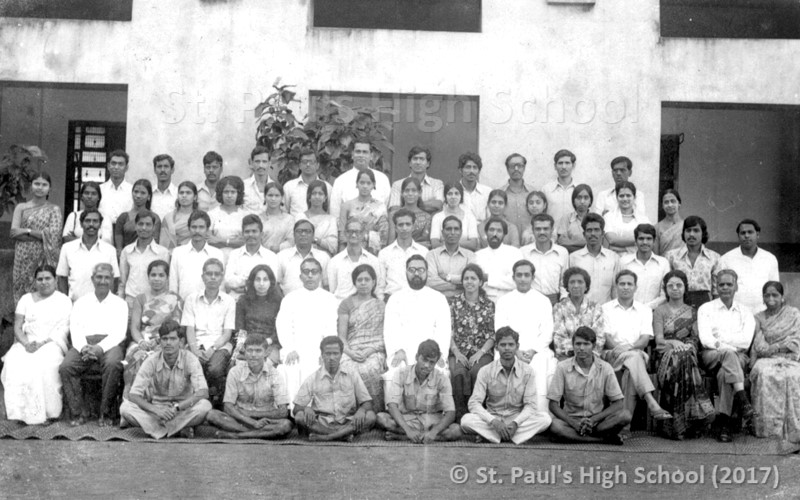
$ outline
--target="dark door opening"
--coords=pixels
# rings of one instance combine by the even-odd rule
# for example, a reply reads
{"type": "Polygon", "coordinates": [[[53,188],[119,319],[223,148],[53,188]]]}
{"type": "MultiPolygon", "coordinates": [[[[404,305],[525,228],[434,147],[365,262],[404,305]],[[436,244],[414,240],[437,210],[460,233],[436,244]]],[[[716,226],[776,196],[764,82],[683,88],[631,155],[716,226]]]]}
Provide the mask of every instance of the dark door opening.
{"type": "Polygon", "coordinates": [[[661,201],[663,197],[664,193],[667,189],[675,189],[678,184],[679,166],[679,155],[680,145],[684,139],[684,134],[666,134],[661,136],[661,148],[659,178],[658,213],[658,220],[664,219],[665,215],[661,201]]]}
{"type": "Polygon", "coordinates": [[[67,214],[80,209],[80,190],[83,183],[89,181],[104,182],[107,178],[107,154],[117,149],[125,149],[126,131],[126,123],[114,122],[70,120],[68,124],[68,151],[66,163],[67,167],[64,213],[67,214]]]}

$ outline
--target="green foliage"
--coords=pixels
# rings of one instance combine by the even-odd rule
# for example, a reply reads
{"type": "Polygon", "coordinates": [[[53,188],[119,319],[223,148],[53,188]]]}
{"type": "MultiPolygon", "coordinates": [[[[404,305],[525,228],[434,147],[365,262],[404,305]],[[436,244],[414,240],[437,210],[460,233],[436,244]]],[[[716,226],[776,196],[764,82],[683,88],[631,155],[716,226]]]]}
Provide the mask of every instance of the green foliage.
{"type": "Polygon", "coordinates": [[[297,160],[300,150],[304,145],[309,143],[309,138],[303,129],[303,123],[297,119],[289,104],[299,102],[295,97],[296,93],[290,89],[295,85],[281,85],[280,77],[272,84],[275,92],[269,95],[266,100],[258,105],[255,110],[255,117],[257,121],[256,142],[270,150],[270,160],[278,172],[292,159],[297,160]]]}

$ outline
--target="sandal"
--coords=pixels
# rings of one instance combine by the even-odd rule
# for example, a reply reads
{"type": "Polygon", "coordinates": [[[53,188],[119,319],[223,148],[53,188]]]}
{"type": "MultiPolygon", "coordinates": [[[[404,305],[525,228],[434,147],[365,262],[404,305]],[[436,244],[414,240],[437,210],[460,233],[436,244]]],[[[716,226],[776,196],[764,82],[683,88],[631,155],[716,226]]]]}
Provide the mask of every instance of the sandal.
{"type": "Polygon", "coordinates": [[[661,409],[660,410],[660,411],[653,412],[652,417],[654,420],[658,421],[662,421],[672,419],[673,417],[670,413],[665,410],[661,409]]]}

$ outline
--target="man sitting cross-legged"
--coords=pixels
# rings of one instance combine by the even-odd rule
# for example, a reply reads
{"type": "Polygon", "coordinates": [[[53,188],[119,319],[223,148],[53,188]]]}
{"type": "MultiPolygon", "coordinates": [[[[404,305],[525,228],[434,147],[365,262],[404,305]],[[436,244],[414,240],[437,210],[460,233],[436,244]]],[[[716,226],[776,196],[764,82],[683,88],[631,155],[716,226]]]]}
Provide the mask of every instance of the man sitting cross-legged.
{"type": "Polygon", "coordinates": [[[344,345],[338,336],[326,336],[320,343],[323,365],[304,381],[294,401],[293,411],[296,423],[302,432],[308,432],[310,441],[352,440],[353,435],[371,429],[377,419],[372,409],[371,398],[358,372],[347,373],[339,368],[344,345]]]}
{"type": "Polygon", "coordinates": [[[270,363],[265,362],[269,351],[267,339],[264,335],[252,334],[245,339],[244,346],[246,364],[238,364],[228,373],[224,398],[224,412],[212,409],[207,416],[207,422],[223,430],[217,432],[217,436],[227,438],[250,438],[271,439],[286,436],[293,428],[288,416],[289,399],[285,383],[282,377],[270,363]]]}
{"type": "Polygon", "coordinates": [[[137,374],[129,394],[129,400],[124,401],[120,409],[123,424],[140,427],[148,434],[157,439],[174,435],[178,433],[185,437],[194,437],[194,427],[204,422],[211,405],[208,399],[208,389],[199,360],[188,350],[181,348],[182,341],[185,341],[185,332],[176,320],[166,320],[159,329],[161,352],[150,355],[143,363],[137,374]]]}
{"type": "Polygon", "coordinates": [[[545,410],[536,407],[536,384],[533,370],[530,365],[517,358],[516,353],[519,346],[519,334],[510,327],[502,327],[495,333],[495,347],[500,357],[480,370],[468,404],[470,412],[461,419],[461,427],[465,432],[477,434],[491,442],[511,441],[515,444],[523,443],[550,426],[551,418],[545,410]]]}
{"type": "Polygon", "coordinates": [[[630,422],[632,414],[624,408],[622,392],[613,369],[609,364],[593,354],[597,339],[596,333],[590,327],[582,326],[577,329],[572,338],[574,356],[559,362],[548,391],[549,407],[553,417],[549,430],[556,439],[575,442],[607,442],[615,444],[623,444],[620,433],[630,422]],[[610,405],[604,408],[604,399],[609,399],[610,405]],[[559,404],[564,398],[564,408],[559,404]]]}
{"type": "Polygon", "coordinates": [[[415,364],[404,366],[395,371],[392,379],[387,386],[386,398],[388,413],[380,412],[377,416],[378,425],[386,431],[385,440],[409,440],[415,443],[427,444],[437,440],[455,440],[462,436],[459,425],[454,423],[455,409],[449,377],[439,370],[434,369],[441,355],[440,348],[436,342],[429,339],[420,344],[417,352],[415,364]]]}

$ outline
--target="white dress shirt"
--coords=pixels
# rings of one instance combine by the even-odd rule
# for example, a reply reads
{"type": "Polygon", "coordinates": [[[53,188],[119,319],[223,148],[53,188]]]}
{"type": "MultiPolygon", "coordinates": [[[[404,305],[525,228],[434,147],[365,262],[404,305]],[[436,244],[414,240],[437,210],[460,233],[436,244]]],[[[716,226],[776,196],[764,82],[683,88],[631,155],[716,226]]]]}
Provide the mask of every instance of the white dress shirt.
{"type": "Polygon", "coordinates": [[[196,347],[203,346],[206,350],[212,348],[226,330],[234,330],[236,306],[234,299],[220,290],[217,296],[213,301],[209,302],[205,295],[205,289],[188,295],[185,301],[181,321],[182,326],[192,327],[195,329],[196,347]]]}
{"type": "MultiPolygon", "coordinates": [[[[62,237],[68,236],[71,234],[80,239],[83,235],[83,229],[80,223],[80,216],[83,210],[78,210],[67,215],[65,222],[64,229],[62,233],[62,237]]],[[[104,216],[98,233],[98,238],[113,246],[114,242],[113,240],[114,236],[112,224],[110,219],[104,216]]]]}
{"type": "Polygon", "coordinates": [[[488,186],[476,182],[475,190],[469,191],[462,184],[464,194],[462,203],[471,210],[474,217],[479,224],[483,222],[488,217],[487,212],[488,197],[492,189],[488,186]]]}
{"type": "Polygon", "coordinates": [[[602,248],[596,257],[591,254],[586,246],[570,254],[570,267],[574,266],[579,267],[587,271],[590,276],[591,282],[589,291],[586,296],[587,299],[598,304],[603,304],[613,299],[614,293],[615,277],[620,269],[619,262],[619,257],[617,253],[606,248],[602,248]]]}
{"type": "MultiPolygon", "coordinates": [[[[285,183],[283,187],[284,191],[284,208],[288,213],[297,217],[302,216],[308,210],[307,199],[307,194],[308,184],[303,180],[302,175],[285,183]]],[[[324,181],[327,188],[327,192],[330,197],[333,187],[326,181],[324,181]]]]}
{"type": "Polygon", "coordinates": [[[525,293],[514,290],[498,299],[495,314],[495,331],[505,326],[509,326],[519,334],[519,349],[524,351],[532,349],[538,353],[547,351],[553,339],[554,325],[552,307],[549,299],[536,290],[532,289],[525,293]]]}
{"type": "Polygon", "coordinates": [[[98,207],[104,217],[108,217],[113,225],[120,214],[131,209],[133,203],[132,198],[132,191],[133,185],[125,180],[122,181],[119,186],[115,186],[110,179],[100,185],[101,194],[102,196],[98,207]]]}
{"type": "MultiPolygon", "coordinates": [[[[626,222],[623,215],[619,209],[615,209],[607,213],[603,216],[606,224],[605,229],[605,233],[614,233],[618,236],[625,236],[635,240],[635,228],[641,224],[649,224],[650,222],[643,211],[634,210],[633,216],[630,220],[626,222]]],[[[627,253],[635,253],[637,249],[636,244],[625,247],[627,253]]]]}
{"type": "Polygon", "coordinates": [[[566,187],[562,186],[557,179],[547,183],[543,186],[542,191],[547,197],[547,213],[551,215],[556,222],[560,221],[563,216],[574,212],[574,208],[572,204],[572,194],[576,185],[574,180],[566,187]]]}
{"type": "Polygon", "coordinates": [[[213,193],[204,182],[204,181],[197,184],[198,190],[198,194],[197,198],[198,202],[198,210],[209,212],[220,205],[216,198],[216,189],[213,193]]]}
{"type": "Polygon", "coordinates": [[[663,286],[663,277],[670,272],[670,266],[669,261],[665,258],[652,253],[649,259],[643,263],[637,258],[637,253],[623,255],[620,259],[620,268],[633,271],[637,276],[637,288],[634,298],[635,300],[644,304],[653,309],[666,301],[666,295],[663,286]]]}
{"type": "Polygon", "coordinates": [[[736,300],[741,304],[746,307],[754,314],[764,309],[762,290],[763,285],[768,281],[779,281],[780,277],[777,259],[773,254],[765,250],[758,248],[753,258],[745,256],[741,251],[741,247],[737,247],[724,254],[719,260],[718,270],[733,269],[738,274],[736,300]]]}
{"type": "Polygon", "coordinates": [[[569,266],[569,252],[562,246],[552,243],[549,250],[542,252],[536,247],[536,242],[529,245],[523,246],[520,250],[524,258],[534,263],[535,269],[533,288],[545,295],[561,294],[562,290],[561,282],[563,273],[569,266]]]}
{"type": "Polygon", "coordinates": [[[110,293],[100,302],[93,291],[74,302],[70,318],[70,335],[73,347],[79,352],[87,343],[87,336],[103,335],[107,336],[98,343],[104,353],[124,341],[127,329],[128,311],[127,303],[122,299],[110,293]]]}
{"type": "Polygon", "coordinates": [[[632,345],[643,335],[653,337],[652,318],[652,309],[645,305],[634,300],[631,307],[625,308],[616,299],[602,305],[603,317],[605,327],[606,347],[610,349],[622,344],[632,345]]]}
{"type": "Polygon", "coordinates": [[[365,264],[371,265],[377,276],[377,280],[375,293],[378,298],[382,300],[385,287],[385,282],[379,259],[370,253],[362,249],[357,261],[353,261],[346,248],[331,258],[327,266],[328,287],[337,299],[342,300],[357,292],[352,280],[352,272],[358,265],[365,264]]]}
{"type": "Polygon", "coordinates": [[[513,280],[513,264],[522,259],[523,257],[520,249],[506,244],[501,244],[496,250],[489,247],[480,250],[475,253],[475,261],[481,268],[488,279],[484,284],[484,288],[488,296],[492,301],[497,302],[497,299],[509,292],[516,289],[516,285],[513,280]]]}
{"type": "MultiPolygon", "coordinates": [[[[423,202],[434,200],[444,202],[444,183],[440,180],[426,175],[420,185],[422,189],[421,198],[423,202]]],[[[401,190],[403,181],[407,178],[403,178],[392,183],[388,206],[402,206],[402,195],[401,190]]]]}
{"type": "Polygon", "coordinates": [[[331,258],[326,252],[321,250],[312,248],[306,256],[303,256],[295,246],[282,250],[277,254],[278,260],[278,269],[276,272],[276,279],[280,282],[284,295],[305,287],[300,277],[300,267],[302,262],[307,258],[312,257],[322,264],[322,284],[324,288],[328,287],[327,267],[331,258]]]}
{"type": "MultiPolygon", "coordinates": [[[[244,180],[244,200],[243,209],[246,214],[254,214],[259,215],[265,211],[265,193],[258,186],[255,175],[252,175],[244,180]]],[[[274,181],[268,176],[265,185],[274,181]]]]}
{"type": "Polygon", "coordinates": [[[459,217],[457,215],[445,213],[444,211],[437,212],[432,216],[430,240],[437,239],[443,241],[442,232],[442,226],[445,220],[449,215],[453,215],[459,218],[462,223],[462,234],[460,240],[462,244],[469,239],[479,239],[478,227],[478,223],[469,207],[462,204],[461,208],[464,212],[464,217],[459,217]]]}
{"type": "Polygon", "coordinates": [[[700,306],[698,310],[698,333],[701,344],[708,349],[731,349],[741,351],[749,348],[755,333],[755,320],[753,314],[742,304],[734,300],[730,309],[718,298],[700,306]]]}
{"type": "Polygon", "coordinates": [[[120,275],[115,248],[107,243],[99,239],[91,248],[87,248],[81,239],[77,239],[62,245],[56,272],[57,276],[67,277],[69,285],[69,295],[73,302],[87,294],[94,292],[94,286],[91,280],[92,273],[95,266],[100,263],[109,263],[112,267],[114,277],[119,279],[120,275]]]}
{"type": "MultiPolygon", "coordinates": [[[[618,209],[617,194],[614,187],[601,191],[594,196],[592,208],[589,210],[604,216],[608,213],[618,209]]],[[[643,194],[639,191],[637,191],[634,210],[639,214],[645,215],[645,202],[643,194]]],[[[609,231],[607,227],[605,231],[609,231]]]]}
{"type": "Polygon", "coordinates": [[[414,290],[409,287],[400,290],[391,296],[388,301],[385,312],[384,329],[384,338],[388,365],[398,351],[403,350],[406,356],[407,364],[413,364],[420,343],[428,339],[436,341],[445,360],[449,351],[452,332],[450,309],[447,300],[443,294],[426,286],[419,290],[414,290]]]}
{"type": "Polygon", "coordinates": [[[154,185],[151,203],[151,210],[159,216],[159,219],[162,219],[169,213],[176,210],[176,203],[178,192],[178,187],[171,182],[165,191],[159,191],[157,183],[154,185]]]}
{"type": "Polygon", "coordinates": [[[203,291],[205,286],[202,280],[202,271],[204,263],[212,257],[224,262],[223,251],[206,243],[200,251],[196,250],[190,241],[173,249],[169,277],[170,290],[178,294],[185,300],[190,294],[203,291]]]}
{"type": "MultiPolygon", "coordinates": [[[[335,180],[330,197],[330,214],[339,218],[342,205],[348,201],[357,198],[359,194],[356,181],[359,170],[354,167],[342,174],[335,180]]],[[[390,196],[391,188],[387,175],[375,169],[371,169],[375,175],[376,185],[372,193],[373,197],[385,205],[388,201],[390,196]]]]}
{"type": "MultiPolygon", "coordinates": [[[[234,289],[245,285],[250,273],[255,266],[260,264],[264,264],[268,265],[275,275],[277,280],[278,267],[279,267],[277,254],[259,244],[258,249],[251,255],[245,246],[232,250],[228,258],[228,262],[225,271],[225,285],[230,289],[226,292],[236,300],[242,294],[234,291],[234,289]]],[[[280,283],[272,283],[271,286],[276,286],[280,283]]]]}
{"type": "Polygon", "coordinates": [[[120,263],[121,285],[124,283],[124,291],[126,296],[134,298],[140,294],[144,293],[150,289],[147,273],[147,269],[150,263],[156,260],[163,260],[169,263],[170,259],[169,250],[152,240],[149,245],[145,247],[144,251],[138,250],[138,239],[123,249],[120,256],[120,263]]]}
{"type": "Polygon", "coordinates": [[[408,286],[406,271],[406,260],[413,255],[427,256],[428,249],[412,240],[411,245],[406,249],[401,248],[396,240],[389,245],[381,250],[378,255],[381,269],[381,273],[384,277],[385,283],[385,293],[392,294],[408,286]]]}

